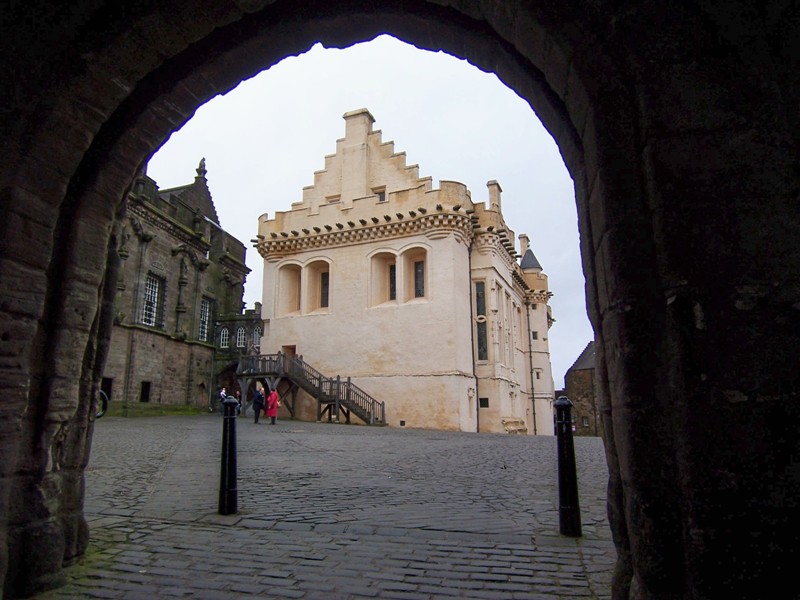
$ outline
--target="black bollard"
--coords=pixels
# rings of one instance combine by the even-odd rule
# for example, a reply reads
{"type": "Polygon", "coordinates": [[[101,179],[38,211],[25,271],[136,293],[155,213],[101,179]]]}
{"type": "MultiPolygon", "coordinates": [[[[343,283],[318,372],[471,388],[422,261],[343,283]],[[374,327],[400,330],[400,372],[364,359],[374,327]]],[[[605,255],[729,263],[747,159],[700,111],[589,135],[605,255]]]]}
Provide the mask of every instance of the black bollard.
{"type": "Polygon", "coordinates": [[[556,418],[558,458],[559,493],[559,514],[560,534],[571,537],[578,537],[582,535],[576,471],[571,416],[572,402],[565,396],[560,396],[554,404],[556,411],[556,418]]]}
{"type": "Polygon", "coordinates": [[[236,408],[238,404],[237,399],[229,395],[223,402],[223,428],[220,477],[219,502],[218,513],[222,515],[234,514],[238,512],[237,468],[236,443],[236,408]]]}

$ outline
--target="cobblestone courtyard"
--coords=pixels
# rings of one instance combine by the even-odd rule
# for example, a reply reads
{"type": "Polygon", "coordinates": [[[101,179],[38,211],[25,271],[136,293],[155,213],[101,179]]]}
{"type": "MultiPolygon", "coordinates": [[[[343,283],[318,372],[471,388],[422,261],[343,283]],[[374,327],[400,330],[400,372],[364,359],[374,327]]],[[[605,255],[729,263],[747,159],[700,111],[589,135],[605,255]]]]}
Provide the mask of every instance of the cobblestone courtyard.
{"type": "Polygon", "coordinates": [[[575,438],[583,536],[577,540],[559,536],[556,438],[381,428],[283,421],[273,426],[244,417],[237,419],[238,463],[238,515],[217,515],[222,420],[217,414],[192,417],[104,418],[97,422],[86,480],[86,512],[92,532],[87,558],[69,570],[67,586],[41,595],[37,599],[94,598],[152,599],[158,597],[221,599],[272,597],[295,598],[608,598],[615,554],[605,514],[606,467],[600,438],[575,438]]]}

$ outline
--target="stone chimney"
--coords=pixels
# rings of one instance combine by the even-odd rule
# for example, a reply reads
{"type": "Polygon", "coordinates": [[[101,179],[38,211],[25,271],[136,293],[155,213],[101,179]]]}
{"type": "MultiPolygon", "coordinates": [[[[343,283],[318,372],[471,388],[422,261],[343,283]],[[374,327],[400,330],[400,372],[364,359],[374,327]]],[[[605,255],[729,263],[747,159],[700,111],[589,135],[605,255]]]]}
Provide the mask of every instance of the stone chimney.
{"type": "Polygon", "coordinates": [[[486,183],[489,190],[490,209],[499,213],[501,213],[501,194],[502,190],[499,184],[496,180],[492,180],[486,183]]]}
{"type": "Polygon", "coordinates": [[[370,194],[369,181],[368,137],[371,132],[374,118],[366,108],[363,108],[345,113],[343,117],[346,123],[345,130],[345,137],[341,146],[342,166],[341,199],[343,208],[352,208],[354,199],[362,198],[370,194]]]}
{"type": "Polygon", "coordinates": [[[527,234],[523,233],[518,236],[520,243],[520,255],[524,256],[528,249],[530,248],[529,237],[527,234]]]}
{"type": "Polygon", "coordinates": [[[367,108],[363,108],[345,113],[343,117],[346,123],[345,134],[346,145],[366,143],[368,134],[372,132],[372,125],[375,120],[367,108]]]}

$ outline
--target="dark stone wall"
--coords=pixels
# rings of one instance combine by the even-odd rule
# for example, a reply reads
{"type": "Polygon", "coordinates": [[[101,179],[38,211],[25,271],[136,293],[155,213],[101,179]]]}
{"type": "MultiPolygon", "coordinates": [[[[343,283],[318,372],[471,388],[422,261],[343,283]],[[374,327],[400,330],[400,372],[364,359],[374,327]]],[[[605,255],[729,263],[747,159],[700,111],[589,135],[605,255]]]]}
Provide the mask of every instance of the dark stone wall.
{"type": "Polygon", "coordinates": [[[573,404],[571,414],[575,426],[574,435],[581,436],[602,436],[602,417],[597,404],[595,378],[595,370],[591,369],[570,369],[567,373],[565,379],[565,391],[567,396],[573,404]]]}
{"type": "Polygon", "coordinates": [[[88,530],[82,515],[82,473],[89,456],[95,393],[106,361],[117,275],[108,254],[119,246],[119,221],[132,180],[151,154],[207,100],[261,70],[320,41],[330,47],[345,46],[387,31],[421,48],[446,51],[494,73],[530,103],[557,142],[575,183],[588,306],[597,344],[596,378],[610,469],[609,512],[620,559],[613,590],[616,598],[759,598],[779,580],[791,580],[798,557],[796,500],[800,486],[797,436],[800,330],[800,208],[798,186],[800,5],[780,0],[712,2],[608,1],[426,0],[127,2],[29,0],[5,6],[0,39],[0,122],[5,152],[0,167],[0,382],[0,578],[9,597],[58,584],[63,566],[85,551],[88,530]]]}
{"type": "Polygon", "coordinates": [[[130,195],[126,214],[119,220],[120,242],[116,253],[119,257],[114,304],[114,323],[102,376],[111,390],[110,402],[127,404],[144,401],[161,404],[189,404],[206,407],[213,384],[215,322],[224,314],[240,314],[244,282],[249,269],[244,265],[244,245],[221,228],[205,177],[204,160],[193,183],[161,192],[156,182],[145,176],[137,177],[130,195]],[[153,326],[143,322],[143,313],[146,279],[149,274],[157,276],[163,286],[159,289],[161,318],[153,326]],[[204,339],[200,339],[200,311],[203,298],[212,303],[204,339]],[[143,383],[148,384],[148,397],[143,397],[143,383]],[[208,223],[206,217],[214,221],[215,227],[208,223]]]}

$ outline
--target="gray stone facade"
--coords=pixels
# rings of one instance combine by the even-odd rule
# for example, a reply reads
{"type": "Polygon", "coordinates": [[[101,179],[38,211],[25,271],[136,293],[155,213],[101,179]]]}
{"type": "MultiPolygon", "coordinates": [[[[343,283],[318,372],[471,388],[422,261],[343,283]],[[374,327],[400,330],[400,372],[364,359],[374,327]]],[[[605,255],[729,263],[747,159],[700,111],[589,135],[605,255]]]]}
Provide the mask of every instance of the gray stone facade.
{"type": "Polygon", "coordinates": [[[111,342],[100,386],[112,402],[143,402],[205,406],[220,383],[221,375],[231,357],[224,347],[221,356],[215,356],[215,347],[220,345],[217,337],[223,323],[245,321],[251,331],[253,318],[242,313],[243,286],[249,269],[245,265],[246,246],[222,229],[207,183],[205,164],[202,160],[192,184],[160,191],[155,181],[143,175],[137,178],[129,195],[127,213],[121,225],[117,254],[120,258],[111,342]]]}
{"type": "Polygon", "coordinates": [[[571,414],[574,426],[574,436],[602,436],[602,420],[597,400],[595,369],[595,341],[590,341],[565,375],[565,388],[564,393],[573,404],[571,414]]]}

